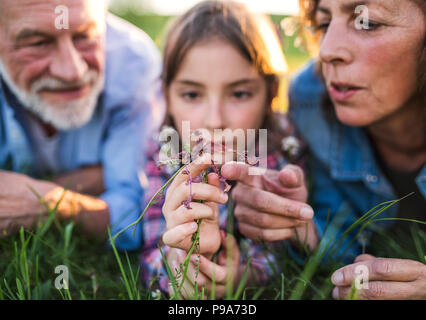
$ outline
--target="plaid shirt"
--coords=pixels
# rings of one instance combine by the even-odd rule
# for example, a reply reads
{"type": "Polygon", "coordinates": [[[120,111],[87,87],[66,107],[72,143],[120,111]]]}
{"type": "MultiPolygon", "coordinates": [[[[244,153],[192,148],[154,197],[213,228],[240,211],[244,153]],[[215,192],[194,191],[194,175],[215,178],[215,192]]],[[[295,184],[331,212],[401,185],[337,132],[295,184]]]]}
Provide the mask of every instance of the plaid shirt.
{"type": "MultiPolygon", "coordinates": [[[[160,245],[162,252],[166,255],[170,248],[162,243],[161,238],[166,229],[166,222],[162,213],[162,207],[164,203],[164,197],[155,203],[147,210],[143,219],[143,246],[140,259],[141,267],[141,275],[143,283],[152,290],[159,289],[167,294],[169,281],[166,269],[158,246],[160,245]]],[[[237,221],[234,221],[234,234],[237,239],[241,253],[241,264],[246,265],[249,256],[251,259],[250,267],[258,269],[258,273],[261,277],[260,281],[260,285],[265,285],[273,272],[269,264],[274,264],[274,258],[272,254],[265,251],[262,243],[253,241],[244,237],[239,234],[237,221]]],[[[170,179],[174,172],[173,172],[165,166],[158,168],[158,156],[161,145],[153,139],[148,142],[147,149],[147,164],[145,168],[144,177],[140,180],[145,181],[144,203],[145,207],[158,190],[170,179]]],[[[279,150],[267,155],[267,165],[268,169],[280,170],[284,166],[289,163],[284,155],[283,151],[279,150]]],[[[219,205],[219,211],[220,229],[227,230],[228,210],[226,203],[225,205],[219,205]]],[[[282,117],[280,126],[289,134],[293,132],[291,127],[288,122],[286,117],[282,117]]],[[[300,151],[296,161],[292,162],[304,168],[304,157],[300,156],[300,151]]]]}

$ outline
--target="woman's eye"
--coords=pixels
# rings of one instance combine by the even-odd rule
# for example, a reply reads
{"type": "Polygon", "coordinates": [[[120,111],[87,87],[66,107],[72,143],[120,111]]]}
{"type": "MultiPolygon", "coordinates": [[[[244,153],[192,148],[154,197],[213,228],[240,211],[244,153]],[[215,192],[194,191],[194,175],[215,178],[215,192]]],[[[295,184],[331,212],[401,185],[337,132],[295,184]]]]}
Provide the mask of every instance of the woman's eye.
{"type": "Polygon", "coordinates": [[[315,27],[315,31],[317,31],[326,32],[330,24],[330,21],[324,21],[326,22],[322,22],[315,27]]]}
{"type": "Polygon", "coordinates": [[[369,32],[370,31],[374,31],[380,28],[380,27],[384,25],[382,24],[372,20],[367,17],[367,18],[359,16],[355,16],[354,18],[355,22],[355,26],[357,30],[365,31],[369,32]]]}
{"type": "Polygon", "coordinates": [[[374,22],[370,20],[370,21],[367,22],[369,23],[365,25],[369,27],[367,28],[363,29],[367,31],[372,31],[376,30],[382,26],[382,24],[375,22],[374,22]]]}

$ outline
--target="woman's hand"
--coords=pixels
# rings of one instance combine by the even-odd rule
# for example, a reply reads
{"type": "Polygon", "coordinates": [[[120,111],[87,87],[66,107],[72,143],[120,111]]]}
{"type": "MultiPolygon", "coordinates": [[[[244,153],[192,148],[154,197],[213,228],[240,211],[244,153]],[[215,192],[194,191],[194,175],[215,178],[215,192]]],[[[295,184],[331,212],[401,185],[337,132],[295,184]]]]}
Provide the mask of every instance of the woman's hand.
{"type": "Polygon", "coordinates": [[[187,166],[188,173],[185,169],[179,173],[168,188],[163,207],[163,213],[167,224],[166,228],[167,230],[163,235],[163,242],[168,246],[181,249],[188,252],[193,244],[192,236],[197,230],[197,224],[194,220],[202,219],[200,234],[200,253],[210,258],[220,248],[219,219],[219,212],[217,204],[222,204],[226,203],[228,199],[228,195],[219,188],[220,181],[216,178],[214,173],[208,176],[208,184],[204,183],[191,183],[191,186],[187,184],[190,175],[193,178],[199,175],[211,165],[211,155],[206,153],[203,157],[196,160],[187,166]],[[190,199],[189,203],[190,209],[182,203],[187,200],[190,199]],[[204,203],[195,202],[191,200],[203,200],[204,203]]]}
{"type": "MultiPolygon", "coordinates": [[[[203,287],[205,290],[205,298],[209,298],[214,285],[215,299],[221,299],[226,295],[227,283],[232,282],[234,290],[238,285],[243,273],[245,266],[240,266],[240,251],[237,243],[235,239],[232,235],[226,235],[225,231],[220,231],[221,241],[223,248],[217,256],[217,263],[212,262],[203,255],[199,256],[195,254],[191,256],[186,279],[183,285],[180,293],[183,298],[188,299],[193,297],[195,293],[195,283],[196,281],[199,295],[203,287]],[[199,263],[199,271],[197,275],[196,268],[199,263]],[[228,257],[231,259],[227,262],[228,257]]],[[[169,261],[173,271],[179,270],[179,265],[183,262],[186,257],[186,252],[178,250],[173,253],[169,254],[169,261]]],[[[169,291],[173,295],[173,290],[170,286],[169,291]]],[[[178,278],[178,285],[182,278],[178,278]]]]}
{"type": "Polygon", "coordinates": [[[363,300],[367,299],[372,300],[388,300],[395,299],[399,300],[416,299],[426,299],[426,265],[416,261],[405,259],[377,258],[366,254],[358,256],[355,260],[355,263],[344,267],[333,273],[332,281],[336,286],[333,291],[333,297],[336,299],[344,299],[348,297],[351,290],[352,283],[359,277],[368,282],[363,284],[364,288],[359,290],[357,298],[363,300]]]}
{"type": "Polygon", "coordinates": [[[250,166],[242,163],[230,162],[223,165],[221,173],[225,179],[238,181],[237,185],[233,188],[232,195],[236,205],[234,213],[239,225],[240,232],[248,238],[256,241],[260,239],[271,242],[290,239],[296,241],[298,235],[300,239],[307,239],[307,243],[312,249],[318,244],[318,238],[312,220],[314,214],[313,210],[307,203],[307,189],[302,169],[293,165],[288,165],[280,171],[268,170],[264,174],[256,175],[250,174],[250,166]]]}

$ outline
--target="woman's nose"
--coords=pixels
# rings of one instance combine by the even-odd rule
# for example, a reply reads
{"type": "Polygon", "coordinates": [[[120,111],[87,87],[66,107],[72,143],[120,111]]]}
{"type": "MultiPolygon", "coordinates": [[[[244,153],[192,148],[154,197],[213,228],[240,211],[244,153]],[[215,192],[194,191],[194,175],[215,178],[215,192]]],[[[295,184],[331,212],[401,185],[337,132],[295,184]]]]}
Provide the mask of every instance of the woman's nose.
{"type": "Polygon", "coordinates": [[[353,43],[348,38],[348,31],[344,23],[334,22],[336,23],[331,22],[327,30],[323,36],[320,44],[320,48],[319,57],[323,63],[328,63],[333,64],[340,63],[347,64],[351,62],[353,49],[352,47],[353,43]]]}

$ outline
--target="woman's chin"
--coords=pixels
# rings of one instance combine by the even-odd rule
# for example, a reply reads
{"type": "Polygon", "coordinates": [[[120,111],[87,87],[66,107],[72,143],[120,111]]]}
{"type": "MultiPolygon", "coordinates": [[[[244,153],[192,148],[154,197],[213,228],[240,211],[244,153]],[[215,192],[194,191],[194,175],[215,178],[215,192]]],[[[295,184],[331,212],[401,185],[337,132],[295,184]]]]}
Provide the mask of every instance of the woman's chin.
{"type": "Polygon", "coordinates": [[[335,106],[336,114],[339,121],[346,125],[356,127],[361,127],[370,125],[370,124],[375,121],[369,117],[365,115],[358,109],[352,107],[342,106],[335,106]]]}

